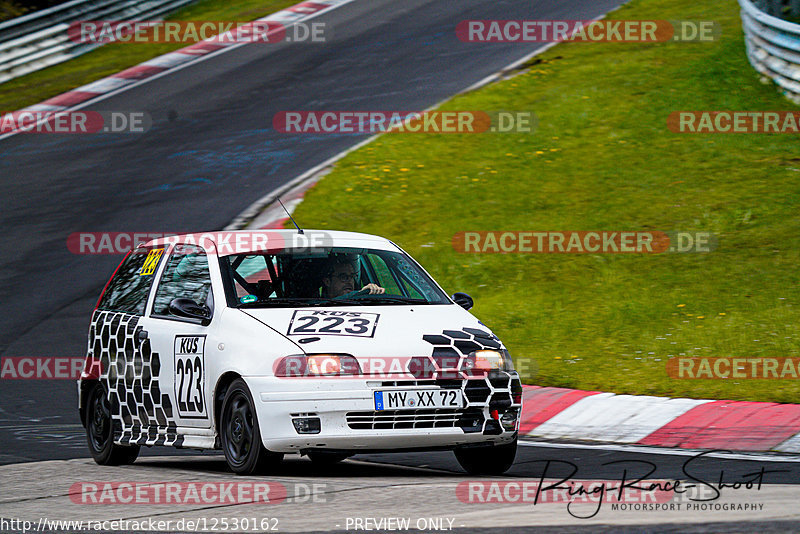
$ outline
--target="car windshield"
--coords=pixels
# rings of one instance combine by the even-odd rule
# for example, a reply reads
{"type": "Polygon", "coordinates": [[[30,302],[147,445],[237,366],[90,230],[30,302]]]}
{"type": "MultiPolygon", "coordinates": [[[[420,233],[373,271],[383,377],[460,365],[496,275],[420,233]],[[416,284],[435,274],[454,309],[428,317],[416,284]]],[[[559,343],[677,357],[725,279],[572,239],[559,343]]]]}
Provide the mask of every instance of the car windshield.
{"type": "Polygon", "coordinates": [[[361,248],[330,247],[325,249],[285,250],[278,253],[244,254],[223,257],[222,268],[228,289],[230,305],[238,308],[259,307],[302,307],[346,305],[351,306],[429,304],[450,304],[449,299],[426,273],[408,256],[399,252],[361,248]]]}

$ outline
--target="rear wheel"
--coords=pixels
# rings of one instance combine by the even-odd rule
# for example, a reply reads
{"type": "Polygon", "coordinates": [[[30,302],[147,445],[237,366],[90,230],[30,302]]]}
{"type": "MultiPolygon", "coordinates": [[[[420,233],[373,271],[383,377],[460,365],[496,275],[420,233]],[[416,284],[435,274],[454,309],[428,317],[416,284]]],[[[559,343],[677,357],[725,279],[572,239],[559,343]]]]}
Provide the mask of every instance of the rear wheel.
{"type": "Polygon", "coordinates": [[[252,397],[248,387],[242,379],[237,379],[230,386],[227,391],[223,402],[222,415],[220,423],[220,435],[222,448],[229,466],[233,472],[239,475],[249,475],[263,472],[276,465],[282,460],[284,454],[271,452],[265,449],[261,441],[261,435],[252,397]]]}
{"type": "Polygon", "coordinates": [[[101,465],[121,465],[132,464],[138,456],[140,450],[140,446],[121,446],[113,443],[113,430],[110,406],[105,389],[102,384],[97,383],[90,392],[86,409],[86,425],[87,441],[90,452],[95,462],[101,465]]]}
{"type": "Polygon", "coordinates": [[[456,458],[461,466],[471,475],[500,475],[508,471],[513,464],[515,458],[517,447],[517,440],[516,437],[512,443],[501,445],[494,445],[455,449],[455,454],[456,458]]]}

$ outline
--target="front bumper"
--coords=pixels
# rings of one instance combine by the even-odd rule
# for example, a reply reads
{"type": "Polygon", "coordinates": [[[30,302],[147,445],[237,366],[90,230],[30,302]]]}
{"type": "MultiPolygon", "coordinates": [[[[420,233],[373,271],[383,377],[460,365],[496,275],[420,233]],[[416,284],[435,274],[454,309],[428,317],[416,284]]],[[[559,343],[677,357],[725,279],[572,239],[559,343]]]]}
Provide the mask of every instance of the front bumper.
{"type": "Polygon", "coordinates": [[[287,453],[318,449],[364,452],[381,450],[454,448],[463,445],[487,443],[501,444],[513,441],[517,434],[521,409],[521,385],[517,373],[497,371],[485,377],[464,379],[414,380],[390,380],[355,378],[301,378],[245,377],[254,399],[263,443],[268,450],[287,453]],[[375,410],[373,393],[377,391],[408,390],[437,390],[461,388],[466,405],[459,409],[434,408],[411,410],[375,410]],[[319,418],[321,431],[315,434],[299,434],[291,420],[299,418],[319,418]],[[507,411],[515,414],[513,422],[504,426],[498,419],[507,411]]]}

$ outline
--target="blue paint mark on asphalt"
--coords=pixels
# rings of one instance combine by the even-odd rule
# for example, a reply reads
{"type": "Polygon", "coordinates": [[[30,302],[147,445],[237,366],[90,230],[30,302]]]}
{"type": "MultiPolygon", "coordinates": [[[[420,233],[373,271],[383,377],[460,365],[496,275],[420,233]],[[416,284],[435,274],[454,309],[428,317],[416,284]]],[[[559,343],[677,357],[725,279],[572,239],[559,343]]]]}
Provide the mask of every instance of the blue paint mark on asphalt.
{"type": "Polygon", "coordinates": [[[139,195],[155,192],[171,191],[189,188],[197,188],[199,183],[208,184],[212,184],[212,180],[205,178],[195,178],[186,183],[168,184],[164,184],[142,191],[135,193],[139,195]]]}

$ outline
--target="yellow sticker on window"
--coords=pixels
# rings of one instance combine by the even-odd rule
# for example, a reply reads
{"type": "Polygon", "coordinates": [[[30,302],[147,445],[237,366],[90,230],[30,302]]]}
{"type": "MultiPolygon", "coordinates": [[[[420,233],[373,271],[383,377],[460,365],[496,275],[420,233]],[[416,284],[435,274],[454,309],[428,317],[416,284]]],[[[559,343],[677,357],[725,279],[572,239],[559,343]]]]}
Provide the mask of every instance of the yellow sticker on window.
{"type": "Polygon", "coordinates": [[[143,266],[140,271],[140,276],[147,276],[152,275],[155,271],[158,265],[160,259],[165,249],[161,248],[159,249],[154,249],[150,250],[146,258],[143,266]]]}

